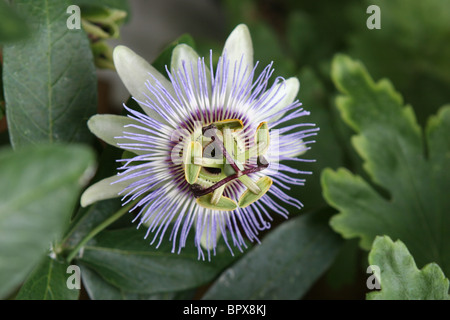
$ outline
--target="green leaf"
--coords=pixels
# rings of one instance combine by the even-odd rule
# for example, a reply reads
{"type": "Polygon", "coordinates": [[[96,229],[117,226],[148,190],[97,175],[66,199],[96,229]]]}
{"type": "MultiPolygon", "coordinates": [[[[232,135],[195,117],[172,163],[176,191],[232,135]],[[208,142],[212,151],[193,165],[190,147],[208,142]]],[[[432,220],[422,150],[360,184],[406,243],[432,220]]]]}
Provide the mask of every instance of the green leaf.
{"type": "Polygon", "coordinates": [[[93,300],[171,300],[179,298],[192,298],[191,294],[179,293],[175,292],[161,293],[149,294],[133,293],[127,292],[110,284],[101,278],[96,272],[85,266],[81,266],[82,277],[84,286],[89,296],[93,300]]]}
{"type": "Polygon", "coordinates": [[[416,266],[415,262],[404,243],[398,240],[394,243],[388,236],[378,237],[375,240],[371,251],[369,255],[369,264],[379,267],[380,274],[374,273],[381,287],[381,291],[372,292],[367,294],[367,299],[372,300],[448,300],[449,282],[438,265],[434,263],[430,263],[420,270],[416,266]]]}
{"type": "Polygon", "coordinates": [[[149,245],[150,240],[143,239],[147,230],[130,228],[120,230],[106,231],[101,233],[84,247],[83,254],[78,260],[96,272],[109,283],[128,292],[152,294],[156,293],[178,291],[200,286],[210,281],[234,259],[230,254],[224,243],[218,245],[217,256],[213,257],[211,262],[199,261],[197,250],[193,245],[193,236],[187,238],[187,247],[182,250],[180,254],[171,253],[172,243],[165,239],[158,249],[149,245]]]}
{"type": "Polygon", "coordinates": [[[30,30],[25,19],[18,14],[13,8],[6,4],[4,0],[0,0],[0,44],[6,43],[19,40],[23,38],[28,35],[30,30]]]}
{"type": "Polygon", "coordinates": [[[364,162],[364,168],[374,185],[344,169],[335,171],[325,170],[321,176],[325,199],[341,212],[330,220],[332,227],[346,238],[360,237],[362,248],[369,249],[375,236],[384,234],[396,239],[400,239],[406,244],[420,267],[430,262],[437,262],[445,272],[450,273],[450,199],[447,194],[450,189],[450,107],[443,107],[440,112],[429,120],[426,130],[426,143],[424,143],[421,129],[416,122],[411,107],[404,107],[400,96],[386,79],[375,84],[362,65],[344,56],[337,56],[333,62],[332,77],[337,86],[345,95],[337,98],[337,104],[343,119],[357,134],[351,141],[364,162]]]}
{"type": "Polygon", "coordinates": [[[71,273],[67,273],[67,269],[69,264],[57,261],[47,256],[44,260],[32,273],[22,286],[16,298],[18,300],[74,300],[78,299],[79,293],[79,289],[69,289],[67,286],[67,280],[71,273]]]}
{"type": "Polygon", "coordinates": [[[4,63],[3,78],[7,117],[10,133],[11,142],[14,148],[41,142],[89,142],[92,138],[85,121],[97,110],[97,84],[96,73],[92,55],[87,37],[82,30],[68,30],[66,23],[68,16],[66,10],[70,3],[69,1],[43,0],[15,0],[17,10],[26,16],[34,32],[31,38],[4,47],[4,63]]]}
{"type": "Polygon", "coordinates": [[[226,270],[222,274],[205,295],[203,299],[238,299],[300,299],[314,283],[328,268],[338,253],[341,243],[340,237],[329,228],[328,223],[329,214],[323,211],[304,214],[285,222],[270,233],[263,239],[261,244],[254,248],[232,266],[226,270]]]}
{"type": "Polygon", "coordinates": [[[15,152],[4,148],[0,152],[0,233],[0,272],[0,297],[7,295],[33,268],[43,256],[51,241],[56,240],[67,225],[81,188],[92,173],[94,156],[90,150],[80,146],[71,146],[52,145],[48,146],[27,147],[15,152]]]}

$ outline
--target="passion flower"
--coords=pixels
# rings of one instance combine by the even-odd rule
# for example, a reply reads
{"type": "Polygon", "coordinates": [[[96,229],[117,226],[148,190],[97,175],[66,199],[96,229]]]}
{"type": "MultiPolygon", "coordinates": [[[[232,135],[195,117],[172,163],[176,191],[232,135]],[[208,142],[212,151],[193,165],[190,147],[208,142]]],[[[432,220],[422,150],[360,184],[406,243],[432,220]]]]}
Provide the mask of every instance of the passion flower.
{"type": "Polygon", "coordinates": [[[215,254],[218,240],[221,235],[231,252],[233,246],[241,250],[246,247],[245,239],[259,242],[258,236],[260,231],[270,228],[271,214],[278,214],[288,218],[288,205],[301,209],[303,203],[283,192],[291,185],[303,185],[305,181],[299,175],[311,173],[292,168],[280,162],[285,161],[311,161],[298,158],[312,142],[309,138],[316,135],[318,130],[314,124],[301,122],[300,118],[309,114],[296,99],[299,88],[298,78],[270,80],[274,70],[271,63],[257,73],[258,63],[253,64],[253,50],[250,34],[246,25],[238,25],[228,38],[216,67],[213,66],[211,51],[208,64],[189,45],[181,44],[174,48],[170,68],[166,67],[167,78],[130,49],[123,46],[116,47],[113,54],[115,67],[124,84],[142,109],[143,113],[125,106],[129,116],[95,115],[88,122],[90,130],[104,141],[127,151],[117,175],[98,182],[86,190],[81,199],[82,205],[86,206],[96,201],[121,196],[123,204],[134,203],[130,211],[136,214],[135,220],[149,228],[146,237],[151,235],[151,243],[159,246],[166,235],[173,244],[172,253],[185,247],[188,234],[195,228],[195,242],[201,259],[205,258],[203,250],[215,254]],[[284,125],[294,119],[296,124],[284,125]]]}

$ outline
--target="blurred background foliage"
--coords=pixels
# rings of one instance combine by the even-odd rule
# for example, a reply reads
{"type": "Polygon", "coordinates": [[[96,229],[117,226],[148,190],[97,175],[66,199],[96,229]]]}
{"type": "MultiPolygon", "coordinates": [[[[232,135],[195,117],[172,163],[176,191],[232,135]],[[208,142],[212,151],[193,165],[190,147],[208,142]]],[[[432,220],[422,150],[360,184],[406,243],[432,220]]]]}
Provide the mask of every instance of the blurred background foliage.
{"type": "MultiPolygon", "coordinates": [[[[316,123],[321,129],[316,142],[306,156],[318,162],[298,165],[300,170],[310,170],[315,173],[307,178],[306,187],[291,188],[290,194],[300,199],[305,206],[300,213],[294,209],[288,222],[277,219],[273,224],[285,223],[284,229],[271,230],[267,242],[244,256],[240,261],[224,258],[209,266],[202,265],[204,276],[179,287],[172,282],[169,290],[162,293],[157,289],[131,293],[130,288],[136,279],[116,277],[114,270],[106,268],[95,253],[99,244],[112,247],[116,244],[124,248],[144,251],[139,244],[121,243],[119,235],[129,232],[113,230],[131,226],[129,216],[117,221],[91,242],[85,257],[77,260],[83,268],[85,290],[81,298],[153,299],[202,298],[206,291],[206,298],[234,297],[223,284],[239,280],[240,272],[256,265],[275,277],[290,277],[272,265],[260,265],[269,254],[282,267],[296,268],[289,263],[305,264],[307,270],[320,270],[309,279],[294,276],[294,287],[287,286],[291,298],[319,299],[363,299],[367,290],[366,285],[367,251],[361,250],[356,240],[343,240],[328,227],[329,218],[335,212],[323,198],[320,177],[323,169],[344,167],[369,180],[360,157],[351,145],[352,130],[343,121],[335,103],[337,90],[330,76],[332,59],[338,53],[344,53],[363,62],[373,79],[388,78],[403,97],[406,105],[411,104],[421,127],[443,105],[450,102],[450,2],[446,0],[362,0],[358,1],[237,0],[210,1],[221,15],[217,17],[221,22],[217,37],[200,37],[182,36],[173,43],[152,49],[163,54],[153,58],[154,66],[161,70],[170,59],[170,50],[175,43],[184,42],[194,46],[201,55],[209,57],[209,50],[213,49],[213,59],[217,61],[226,37],[237,24],[246,23],[252,35],[255,57],[263,68],[274,60],[275,76],[299,77],[301,85],[299,97],[305,109],[312,112],[307,121],[316,123]],[[313,237],[313,232],[324,235],[312,252],[298,248],[308,259],[300,257],[287,261],[282,257],[290,257],[296,247],[294,243],[281,253],[273,248],[293,239],[306,245],[313,237]],[[369,30],[365,24],[369,16],[365,9],[374,3],[381,8],[381,29],[369,30]],[[309,230],[303,236],[287,238],[282,234],[302,229],[309,230]],[[321,248],[328,248],[315,264],[315,253],[321,248]],[[229,278],[230,273],[238,275],[234,280],[229,278]],[[317,218],[310,218],[316,213],[317,218]]],[[[113,44],[122,43],[119,29],[133,21],[134,0],[94,1],[77,0],[72,2],[82,8],[85,29],[93,55],[88,58],[95,62],[98,69],[113,69],[111,51],[113,44]]],[[[72,247],[111,214],[109,210],[118,209],[117,201],[103,202],[88,209],[79,211],[73,228],[63,237],[62,244],[72,247]]],[[[7,46],[33,35],[33,28],[21,12],[8,5],[9,1],[0,0],[0,45],[7,46]]],[[[117,150],[105,149],[97,141],[95,147],[101,155],[95,180],[113,173],[117,150]]],[[[109,96],[108,84],[99,81],[98,112],[121,112],[109,96]]],[[[0,89],[0,144],[9,144],[5,113],[5,97],[0,89]]],[[[278,288],[272,288],[271,292],[260,293],[263,298],[279,298],[278,288]]],[[[191,269],[195,265],[189,259],[173,260],[191,269]]],[[[252,287],[252,274],[244,273],[248,288],[252,287]]],[[[130,260],[145,262],[144,253],[130,260]]],[[[142,37],[152,34],[152,30],[142,29],[142,37]]],[[[371,185],[384,196],[386,191],[376,185],[371,185]]],[[[242,297],[254,297],[250,289],[242,297]]],[[[31,293],[22,291],[18,296],[27,297],[31,293]]],[[[160,264],[163,268],[173,262],[169,260],[160,264]]],[[[174,279],[178,279],[177,270],[171,270],[174,279]]],[[[123,261],[123,257],[110,257],[112,262],[116,259],[123,261]]],[[[209,28],[199,22],[196,28],[209,28]]],[[[1,53],[0,73],[4,69],[1,53]]],[[[138,274],[149,271],[132,269],[138,274]]],[[[97,71],[101,81],[103,71],[97,71]]],[[[190,7],[187,0],[182,6],[190,7]]],[[[46,260],[40,268],[48,266],[46,260]]],[[[196,10],[193,0],[191,10],[196,10]]],[[[128,266],[116,265],[120,269],[128,266]]]]}

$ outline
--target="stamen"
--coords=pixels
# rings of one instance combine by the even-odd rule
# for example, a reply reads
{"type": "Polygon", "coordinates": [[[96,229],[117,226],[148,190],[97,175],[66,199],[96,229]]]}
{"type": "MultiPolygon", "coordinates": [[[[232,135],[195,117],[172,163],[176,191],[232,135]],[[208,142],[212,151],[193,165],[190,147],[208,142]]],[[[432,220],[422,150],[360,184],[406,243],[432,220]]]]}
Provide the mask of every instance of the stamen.
{"type": "Polygon", "coordinates": [[[243,175],[238,178],[252,193],[257,194],[261,192],[261,190],[256,183],[247,176],[245,175],[243,175]]]}
{"type": "Polygon", "coordinates": [[[200,165],[194,164],[202,158],[202,147],[200,143],[196,141],[191,141],[183,152],[185,167],[185,178],[188,183],[191,184],[195,183],[197,180],[201,169],[200,165]]]}
{"type": "Polygon", "coordinates": [[[245,191],[241,196],[239,200],[238,204],[240,208],[244,208],[248,206],[254,202],[258,200],[264,195],[265,195],[272,185],[273,183],[272,179],[270,177],[264,176],[259,179],[256,183],[260,189],[260,193],[255,193],[249,192],[250,190],[245,191]]]}
{"type": "Polygon", "coordinates": [[[223,185],[215,190],[214,189],[213,195],[211,201],[212,204],[217,205],[219,202],[220,198],[221,198],[223,193],[225,189],[225,185],[223,185]]]}
{"type": "Polygon", "coordinates": [[[227,211],[231,211],[236,210],[237,206],[236,202],[231,199],[227,197],[221,196],[217,202],[214,205],[212,200],[214,195],[212,194],[207,194],[203,196],[196,199],[196,202],[203,207],[210,209],[216,210],[227,211]]]}

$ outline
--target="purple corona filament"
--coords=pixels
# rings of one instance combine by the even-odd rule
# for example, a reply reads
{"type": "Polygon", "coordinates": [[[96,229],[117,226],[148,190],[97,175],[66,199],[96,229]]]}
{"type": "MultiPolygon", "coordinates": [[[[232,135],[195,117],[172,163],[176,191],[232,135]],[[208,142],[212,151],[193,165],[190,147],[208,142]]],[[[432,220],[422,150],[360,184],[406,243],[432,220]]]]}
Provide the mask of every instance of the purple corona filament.
{"type": "MultiPolygon", "coordinates": [[[[195,63],[184,62],[179,70],[171,71],[165,68],[172,87],[167,88],[155,78],[146,84],[145,100],[138,103],[158,117],[153,117],[127,107],[130,124],[124,127],[123,135],[116,138],[120,147],[135,153],[132,157],[120,160],[123,164],[119,169],[121,178],[115,183],[130,182],[121,192],[124,204],[135,200],[133,210],[140,225],[145,224],[148,229],[146,237],[151,237],[151,244],[160,245],[166,235],[172,243],[172,252],[181,252],[193,227],[196,231],[194,240],[199,252],[199,258],[205,258],[201,244],[202,236],[206,237],[206,249],[209,259],[211,252],[216,255],[217,235],[221,234],[225,244],[233,254],[233,246],[241,251],[246,247],[245,238],[258,242],[260,231],[270,228],[273,213],[285,217],[289,214],[288,206],[300,209],[303,205],[299,200],[286,194],[283,190],[289,190],[291,185],[303,185],[305,181],[297,175],[312,173],[292,168],[279,162],[286,160],[310,162],[296,157],[308,149],[319,129],[313,123],[300,123],[300,118],[310,113],[301,108],[301,103],[297,100],[282,108],[277,107],[286,96],[284,79],[277,78],[270,84],[273,71],[272,62],[257,75],[258,62],[252,69],[243,63],[243,59],[234,63],[230,62],[225,54],[220,57],[216,68],[213,68],[211,51],[209,69],[202,57],[195,63]],[[242,120],[243,128],[233,136],[245,150],[254,146],[253,137],[260,123],[267,122],[270,131],[270,144],[266,155],[245,161],[243,169],[239,169],[234,160],[221,143],[217,143],[229,163],[236,173],[213,183],[203,180],[191,185],[186,180],[183,165],[173,160],[173,152],[178,146],[181,153],[183,143],[198,130],[228,119],[242,120]],[[199,206],[195,199],[224,186],[223,196],[237,202],[239,198],[247,189],[237,178],[245,174],[255,180],[268,175],[274,182],[265,195],[249,206],[229,211],[220,211],[199,206]],[[290,126],[284,126],[288,121],[290,126]]],[[[217,142],[217,135],[211,138],[217,142]]]]}

